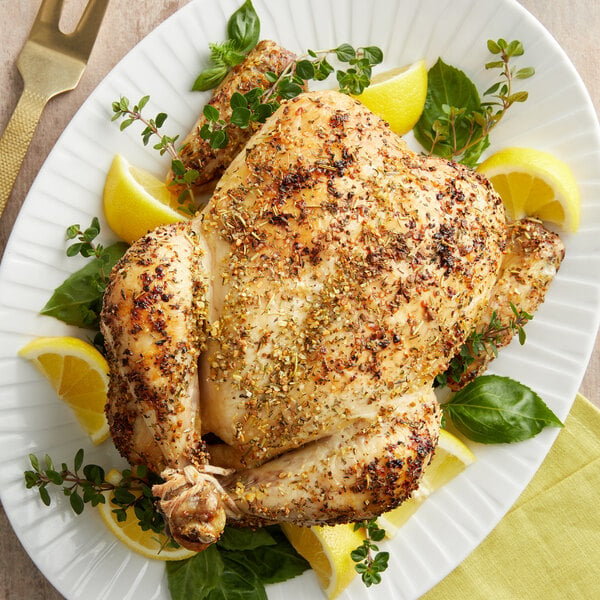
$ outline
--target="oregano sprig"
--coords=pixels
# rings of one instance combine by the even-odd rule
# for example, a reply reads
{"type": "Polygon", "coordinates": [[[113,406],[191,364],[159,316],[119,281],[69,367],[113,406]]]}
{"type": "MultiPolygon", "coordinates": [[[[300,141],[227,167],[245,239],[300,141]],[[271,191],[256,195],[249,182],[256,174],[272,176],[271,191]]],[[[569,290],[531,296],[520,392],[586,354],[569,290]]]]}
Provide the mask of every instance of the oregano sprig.
{"type": "Polygon", "coordinates": [[[277,109],[280,103],[274,98],[291,99],[303,92],[306,82],[310,80],[322,81],[335,71],[341,91],[350,94],[360,94],[370,81],[372,67],[383,60],[383,54],[378,47],[362,47],[355,49],[347,43],[332,49],[319,51],[309,50],[307,54],[287,64],[279,75],[273,72],[267,72],[266,77],[271,85],[267,89],[255,88],[244,94],[237,92],[233,93],[230,100],[231,116],[227,122],[213,105],[207,104],[202,111],[206,121],[199,131],[200,136],[207,141],[213,149],[225,148],[229,142],[228,129],[232,126],[248,128],[252,122],[264,123],[277,109]],[[352,66],[346,70],[335,70],[327,58],[333,57],[352,66]]]}
{"type": "Polygon", "coordinates": [[[355,570],[361,575],[361,579],[367,588],[374,584],[378,584],[382,581],[381,574],[388,568],[389,553],[381,551],[375,543],[383,540],[387,532],[377,524],[376,518],[369,521],[363,521],[357,522],[354,526],[355,532],[363,528],[366,536],[362,544],[351,552],[351,558],[356,563],[355,570]]]}
{"type": "Polygon", "coordinates": [[[284,99],[292,98],[303,92],[303,85],[310,80],[324,81],[334,72],[338,83],[340,93],[359,95],[369,85],[372,73],[372,67],[383,61],[383,52],[376,46],[359,47],[355,48],[349,44],[344,43],[334,48],[322,50],[307,50],[306,54],[289,63],[278,76],[273,73],[267,73],[268,80],[273,84],[265,93],[266,98],[277,95],[284,99]],[[331,62],[334,56],[338,61],[349,65],[348,69],[334,68],[331,62]]]}

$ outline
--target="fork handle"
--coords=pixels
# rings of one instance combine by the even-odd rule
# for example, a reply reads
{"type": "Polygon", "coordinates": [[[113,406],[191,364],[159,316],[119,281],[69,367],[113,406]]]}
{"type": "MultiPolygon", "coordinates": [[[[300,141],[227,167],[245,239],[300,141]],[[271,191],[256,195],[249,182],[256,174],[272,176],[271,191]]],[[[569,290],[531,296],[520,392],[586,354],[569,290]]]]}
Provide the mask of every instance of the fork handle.
{"type": "Polygon", "coordinates": [[[5,130],[0,140],[0,217],[1,217],[12,190],[16,179],[48,98],[36,93],[25,87],[5,130]]]}

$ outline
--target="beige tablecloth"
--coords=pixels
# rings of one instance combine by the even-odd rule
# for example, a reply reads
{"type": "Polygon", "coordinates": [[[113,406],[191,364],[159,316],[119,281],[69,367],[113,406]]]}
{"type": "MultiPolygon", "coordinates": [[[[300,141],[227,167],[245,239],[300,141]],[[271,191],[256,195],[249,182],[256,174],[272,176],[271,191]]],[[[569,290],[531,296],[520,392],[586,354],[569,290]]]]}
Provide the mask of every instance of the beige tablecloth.
{"type": "MultiPolygon", "coordinates": [[[[3,251],[18,211],[36,174],[59,136],[83,101],[116,63],[140,40],[177,9],[186,4],[188,0],[136,0],[133,4],[125,0],[110,0],[105,20],[86,71],[77,89],[52,100],[46,109],[15,185],[11,199],[0,224],[0,256],[3,251]]],[[[600,2],[596,0],[521,0],[522,4],[534,14],[558,40],[576,66],[589,90],[597,111],[600,111],[600,2]]],[[[0,0],[2,23],[0,27],[0,90],[0,132],[4,128],[21,92],[22,83],[15,65],[16,58],[27,36],[40,4],[38,0],[0,0]]],[[[56,600],[62,598],[39,572],[24,551],[0,508],[0,594],[0,599],[31,600],[56,600]]],[[[600,347],[597,343],[581,389],[591,402],[600,407],[600,347]]],[[[72,0],[66,3],[64,26],[67,31],[76,21],[85,0],[72,0]]]]}

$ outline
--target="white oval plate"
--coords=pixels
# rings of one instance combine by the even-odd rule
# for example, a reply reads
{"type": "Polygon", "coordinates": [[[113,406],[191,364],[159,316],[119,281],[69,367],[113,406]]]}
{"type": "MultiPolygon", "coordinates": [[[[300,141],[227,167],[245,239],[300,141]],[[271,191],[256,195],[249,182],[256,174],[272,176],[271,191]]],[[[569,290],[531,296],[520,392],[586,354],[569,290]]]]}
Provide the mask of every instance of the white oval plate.
{"type": "MultiPolygon", "coordinates": [[[[54,148],[31,189],[8,244],[0,271],[0,492],[3,505],[20,540],[41,571],[66,598],[169,598],[163,565],[131,553],[108,533],[95,511],[87,509],[82,517],[75,517],[63,497],[54,493],[52,508],[43,507],[36,493],[25,489],[23,479],[28,453],[49,454],[58,462],[71,461],[78,447],[86,448],[86,459],[107,467],[123,465],[109,442],[93,449],[71,415],[31,366],[15,356],[18,348],[37,335],[82,334],[38,313],[55,287],[81,264],[65,255],[64,229],[73,222],[87,225],[93,215],[101,216],[101,195],[104,179],[114,154],[120,151],[133,163],[163,176],[168,160],[143,146],[135,126],[122,133],[110,122],[112,102],[122,94],[134,101],[150,93],[149,113],[168,112],[165,132],[187,134],[207,96],[188,91],[208,56],[207,42],[223,39],[226,20],[239,3],[235,1],[196,0],[168,19],[121,61],[84,104],[54,148]]],[[[524,145],[550,151],[571,165],[582,191],[582,225],[577,235],[564,235],[567,256],[545,302],[529,326],[526,346],[510,345],[493,364],[493,372],[510,375],[535,389],[562,420],[566,417],[584,374],[598,326],[600,311],[600,183],[599,176],[600,140],[596,115],[581,80],[558,44],[535,19],[514,1],[432,0],[416,2],[385,0],[254,0],[262,25],[261,37],[274,39],[295,51],[333,47],[343,42],[359,45],[379,44],[386,56],[382,70],[425,57],[430,67],[439,56],[464,70],[484,90],[492,77],[482,66],[488,59],[485,41],[501,37],[522,40],[527,51],[520,64],[535,66],[537,74],[522,85],[531,93],[528,101],[511,109],[493,135],[490,153],[508,145],[524,145]]],[[[366,590],[357,579],[341,598],[416,598],[444,577],[476,547],[504,515],[537,470],[558,432],[550,428],[529,442],[490,447],[472,444],[479,460],[460,477],[431,497],[391,544],[391,565],[382,584],[366,590]]],[[[321,597],[315,576],[310,572],[294,580],[267,588],[271,600],[321,597]]],[[[110,241],[108,228],[101,217],[104,242],[110,241]]]]}

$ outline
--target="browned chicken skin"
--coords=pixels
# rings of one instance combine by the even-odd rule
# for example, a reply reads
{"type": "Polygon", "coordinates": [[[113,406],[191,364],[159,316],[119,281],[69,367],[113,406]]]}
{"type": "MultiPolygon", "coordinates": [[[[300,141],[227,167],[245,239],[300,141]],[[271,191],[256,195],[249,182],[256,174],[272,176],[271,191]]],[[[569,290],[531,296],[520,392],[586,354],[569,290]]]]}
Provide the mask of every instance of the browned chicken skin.
{"type": "Polygon", "coordinates": [[[483,314],[499,270],[505,246],[505,219],[502,204],[487,180],[463,166],[414,154],[385,124],[356,101],[334,91],[303,94],[281,106],[229,166],[204,213],[194,222],[159,229],[132,246],[113,272],[105,300],[102,323],[111,363],[111,389],[108,412],[115,443],[124,456],[162,471],[166,482],[154,489],[173,535],[186,547],[201,549],[219,537],[225,518],[233,523],[257,525],[287,520],[304,526],[367,519],[399,505],[416,487],[437,443],[440,414],[431,390],[434,377],[443,370],[483,314]],[[216,434],[223,443],[213,447],[211,465],[197,432],[216,434]],[[162,370],[163,351],[171,361],[185,361],[185,376],[162,370]],[[158,292],[155,272],[167,270],[169,286],[165,297],[158,292]],[[195,359],[200,348],[200,408],[196,410],[195,359]],[[156,330],[154,314],[170,326],[156,330]],[[141,306],[137,300],[142,293],[152,294],[141,306]],[[179,384],[169,387],[164,378],[173,377],[179,384]],[[135,382],[143,381],[139,398],[135,382]]]}
{"type": "MultiPolygon", "coordinates": [[[[487,309],[475,330],[482,333],[488,327],[494,314],[497,319],[499,330],[492,332],[494,345],[498,349],[509,344],[515,334],[515,329],[509,326],[516,318],[510,304],[519,312],[523,311],[531,316],[543,301],[550,285],[556,275],[565,253],[564,246],[558,235],[548,230],[538,221],[530,219],[508,223],[508,242],[498,278],[491,293],[487,309]]],[[[459,390],[486,370],[489,363],[496,356],[487,344],[485,349],[477,355],[458,382],[448,377],[448,385],[453,390],[459,390]]]]}
{"type": "MultiPolygon", "coordinates": [[[[232,112],[230,101],[233,94],[237,92],[244,94],[256,88],[267,89],[270,85],[265,73],[270,71],[279,75],[289,63],[295,61],[295,54],[268,40],[262,40],[248,54],[244,61],[233,68],[215,90],[208,104],[218,109],[221,119],[229,122],[232,112]]],[[[198,133],[207,120],[202,114],[179,148],[179,155],[186,168],[196,170],[201,174],[194,184],[194,191],[200,193],[212,190],[225,170],[253,134],[260,128],[261,123],[251,122],[249,127],[244,129],[234,126],[228,128],[229,143],[224,149],[212,149],[208,141],[203,139],[198,133]]],[[[168,185],[172,182],[173,173],[171,170],[167,178],[168,185]]],[[[179,193],[184,188],[174,185],[173,190],[179,193]]]]}

